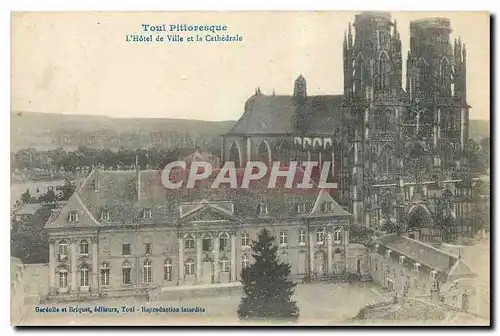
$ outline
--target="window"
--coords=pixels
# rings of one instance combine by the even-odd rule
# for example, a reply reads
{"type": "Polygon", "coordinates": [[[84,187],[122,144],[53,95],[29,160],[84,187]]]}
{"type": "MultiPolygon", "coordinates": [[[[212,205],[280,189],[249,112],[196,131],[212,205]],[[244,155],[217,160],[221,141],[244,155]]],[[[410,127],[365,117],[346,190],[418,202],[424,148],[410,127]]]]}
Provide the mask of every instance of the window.
{"type": "Polygon", "coordinates": [[[338,229],[333,232],[332,237],[335,244],[339,244],[341,242],[342,238],[341,239],[342,234],[342,230],[340,229],[338,229]]]}
{"type": "Polygon", "coordinates": [[[228,259],[226,258],[228,257],[222,257],[220,261],[220,271],[223,272],[229,272],[230,270],[230,264],[228,259]]]}
{"type": "Polygon", "coordinates": [[[250,245],[249,238],[249,237],[248,233],[242,233],[241,238],[241,244],[242,246],[246,246],[246,247],[250,245]]]}
{"type": "Polygon", "coordinates": [[[164,264],[164,280],[167,281],[172,281],[172,261],[169,259],[167,259],[164,264]]]}
{"type": "Polygon", "coordinates": [[[68,219],[69,222],[77,222],[78,220],[78,212],[73,210],[74,211],[70,211],[68,219]]]}
{"type": "Polygon", "coordinates": [[[323,204],[323,211],[326,212],[332,212],[333,206],[332,202],[326,202],[324,203],[323,204]]]}
{"type": "Polygon", "coordinates": [[[87,240],[82,240],[80,243],[80,254],[83,255],[88,255],[89,253],[89,246],[87,240]]]}
{"type": "Polygon", "coordinates": [[[305,204],[298,204],[297,207],[297,212],[300,213],[305,213],[305,204]]]}
{"type": "Polygon", "coordinates": [[[143,212],[143,218],[146,219],[151,219],[151,209],[144,209],[143,212]]]}
{"type": "Polygon", "coordinates": [[[259,207],[259,211],[260,215],[266,215],[268,214],[268,210],[267,205],[260,205],[259,207]]]}
{"type": "Polygon", "coordinates": [[[102,209],[101,216],[101,220],[106,221],[110,219],[110,214],[108,209],[104,209],[103,211],[102,209]]]}
{"type": "Polygon", "coordinates": [[[146,285],[147,284],[152,282],[152,271],[151,262],[150,260],[146,260],[144,261],[143,274],[143,281],[146,285]]]}
{"type": "Polygon", "coordinates": [[[193,236],[191,235],[187,235],[185,238],[185,249],[194,249],[195,247],[195,240],[193,236]]]}
{"type": "Polygon", "coordinates": [[[283,231],[281,232],[280,233],[280,244],[288,244],[288,239],[287,232],[283,231]]]}
{"type": "Polygon", "coordinates": [[[123,264],[122,269],[122,280],[123,284],[127,285],[131,284],[131,264],[127,261],[123,264]]]}
{"type": "Polygon", "coordinates": [[[212,236],[206,234],[202,236],[202,249],[205,253],[206,252],[212,251],[212,236]]]}
{"type": "Polygon", "coordinates": [[[59,288],[67,288],[68,284],[68,271],[65,269],[63,269],[59,271],[59,288]]]}
{"type": "Polygon", "coordinates": [[[61,260],[65,259],[67,257],[68,247],[67,242],[64,240],[62,240],[59,244],[59,255],[61,260]]]}
{"type": "Polygon", "coordinates": [[[131,255],[131,245],[129,244],[122,244],[122,255],[127,256],[131,255]]]}
{"type": "Polygon", "coordinates": [[[110,285],[109,284],[110,271],[108,263],[103,263],[101,267],[101,285],[106,286],[110,285]]]}
{"type": "Polygon", "coordinates": [[[195,264],[193,260],[192,259],[188,259],[185,264],[185,275],[193,275],[195,272],[195,264]]]}
{"type": "Polygon", "coordinates": [[[306,242],[306,234],[305,230],[301,229],[299,231],[299,244],[305,244],[306,242]]]}
{"type": "Polygon", "coordinates": [[[229,235],[226,233],[222,233],[219,237],[219,245],[220,251],[221,251],[225,250],[228,246],[229,239],[229,235]]]}
{"type": "Polygon", "coordinates": [[[87,266],[83,266],[80,270],[80,286],[84,287],[88,287],[89,285],[89,270],[87,266]]]}
{"type": "Polygon", "coordinates": [[[150,243],[146,243],[144,244],[145,248],[145,254],[151,254],[152,252],[152,244],[150,243]]]}
{"type": "Polygon", "coordinates": [[[316,231],[316,240],[318,245],[322,245],[324,242],[324,232],[323,230],[320,230],[316,231]]]}
{"type": "Polygon", "coordinates": [[[242,269],[244,269],[250,266],[250,263],[249,256],[245,254],[243,255],[242,256],[242,269]]]}

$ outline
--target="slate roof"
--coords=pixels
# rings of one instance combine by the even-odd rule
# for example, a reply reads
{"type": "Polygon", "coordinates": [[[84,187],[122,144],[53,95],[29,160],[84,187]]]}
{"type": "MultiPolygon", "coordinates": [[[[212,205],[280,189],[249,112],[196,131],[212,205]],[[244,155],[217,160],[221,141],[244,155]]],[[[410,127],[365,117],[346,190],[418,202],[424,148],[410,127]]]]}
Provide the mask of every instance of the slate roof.
{"type": "MultiPolygon", "coordinates": [[[[80,227],[92,227],[106,225],[122,225],[142,223],[147,224],[176,225],[180,218],[179,204],[190,202],[206,202],[211,203],[232,201],[234,205],[234,216],[239,219],[254,219],[259,216],[259,205],[267,205],[269,218],[289,218],[298,216],[296,204],[304,204],[306,208],[306,213],[310,213],[317,199],[334,203],[333,208],[341,212],[332,211],[325,215],[331,217],[349,215],[325,192],[319,193],[320,189],[315,186],[311,189],[290,189],[284,187],[285,178],[278,178],[276,188],[268,188],[268,175],[260,180],[253,181],[248,189],[239,188],[235,189],[229,188],[228,184],[222,184],[217,188],[211,188],[212,183],[218,171],[214,170],[210,177],[195,184],[195,188],[190,189],[182,188],[173,190],[165,188],[161,181],[162,170],[134,171],[112,171],[94,170],[79,189],[57,215],[53,216],[51,221],[46,224],[45,228],[80,227]],[[79,219],[77,223],[68,223],[69,213],[73,210],[78,211],[79,219]],[[101,221],[101,213],[106,208],[110,214],[110,219],[106,221],[101,221]],[[142,219],[143,209],[151,209],[151,219],[142,219]]],[[[171,180],[175,181],[181,179],[186,181],[187,175],[185,170],[172,171],[171,180]]],[[[302,181],[303,170],[298,169],[294,181],[294,185],[302,181]]],[[[245,169],[237,169],[237,180],[241,181],[245,169]]],[[[317,216],[319,212],[316,206],[314,212],[317,216]]]]}
{"type": "Polygon", "coordinates": [[[416,261],[420,263],[436,270],[445,271],[451,269],[458,257],[438,249],[432,246],[407,237],[395,234],[391,234],[380,237],[374,241],[377,243],[383,245],[392,250],[416,261]],[[451,264],[450,262],[450,258],[452,258],[451,264]]]}
{"type": "MultiPolygon", "coordinates": [[[[277,95],[268,96],[258,92],[257,94],[249,98],[245,104],[245,108],[244,113],[234,126],[227,134],[284,134],[297,133],[301,131],[296,128],[296,114],[299,108],[295,102],[293,96],[277,95]]],[[[336,129],[341,127],[341,107],[343,100],[343,95],[319,95],[317,96],[308,96],[300,110],[304,117],[301,122],[304,128],[318,134],[333,134],[336,129]]]]}

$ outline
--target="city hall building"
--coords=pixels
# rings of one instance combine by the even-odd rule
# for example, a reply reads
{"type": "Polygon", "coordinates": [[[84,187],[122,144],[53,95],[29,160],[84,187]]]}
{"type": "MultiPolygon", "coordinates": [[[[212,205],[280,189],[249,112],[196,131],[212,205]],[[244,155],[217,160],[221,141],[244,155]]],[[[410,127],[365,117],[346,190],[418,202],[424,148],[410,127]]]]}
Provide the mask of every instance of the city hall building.
{"type": "MultiPolygon", "coordinates": [[[[388,13],[366,12],[355,16],[354,25],[348,27],[343,44],[338,50],[343,53],[344,93],[339,95],[308,95],[306,79],[301,74],[295,81],[292,95],[264,94],[259,87],[245,104],[243,115],[232,129],[222,138],[222,162],[230,160],[242,165],[249,160],[276,161],[332,161],[335,165],[331,172],[331,180],[337,182],[339,188],[331,195],[353,215],[355,223],[392,232],[404,232],[417,239],[431,243],[452,240],[460,236],[470,236],[474,228],[470,213],[471,184],[468,157],[469,108],[466,97],[466,47],[460,40],[450,41],[451,23],[447,18],[432,18],[410,22],[409,53],[403,55],[400,35],[397,26],[388,13]],[[403,88],[403,57],[406,56],[406,84],[403,88]]],[[[324,75],[332,78],[338,77],[339,69],[324,69],[324,75]]]]}
{"type": "Polygon", "coordinates": [[[49,269],[50,297],[69,298],[96,295],[115,296],[145,294],[151,291],[176,286],[223,284],[240,281],[240,271],[253,262],[250,246],[260,230],[266,228],[275,236],[280,259],[290,264],[292,276],[300,279],[307,276],[312,278],[344,273],[346,267],[348,232],[351,215],[337,204],[328,191],[317,188],[297,190],[286,188],[278,179],[276,188],[267,188],[268,176],[251,184],[249,189],[221,187],[211,189],[212,177],[202,181],[193,188],[167,189],[161,182],[161,171],[108,171],[94,169],[62,209],[55,211],[45,227],[49,234],[49,269]]]}

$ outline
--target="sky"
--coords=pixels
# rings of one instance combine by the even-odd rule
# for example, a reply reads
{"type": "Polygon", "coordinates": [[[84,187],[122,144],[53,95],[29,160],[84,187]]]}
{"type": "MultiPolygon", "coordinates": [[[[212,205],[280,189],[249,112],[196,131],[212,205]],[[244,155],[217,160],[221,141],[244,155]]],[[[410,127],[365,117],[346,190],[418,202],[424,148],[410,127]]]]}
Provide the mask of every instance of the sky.
{"type": "MultiPolygon", "coordinates": [[[[139,13],[111,12],[46,13],[15,13],[12,18],[11,65],[11,110],[16,111],[101,115],[114,117],[169,118],[212,120],[236,120],[242,115],[245,102],[255,91],[258,85],[264,94],[292,94],[294,80],[300,73],[307,79],[307,94],[343,94],[343,68],[342,41],[349,22],[354,20],[355,12],[146,12],[139,13]],[[151,34],[141,32],[141,24],[184,24],[218,24],[227,26],[227,34],[241,36],[244,41],[228,43],[163,43],[135,44],[126,42],[126,34],[151,34]]],[[[468,103],[472,106],[469,118],[489,120],[490,83],[489,14],[485,12],[395,12],[390,14],[397,22],[402,41],[403,57],[403,84],[405,79],[406,55],[409,48],[409,21],[431,17],[449,17],[452,27],[452,39],[460,36],[467,47],[467,71],[468,103]]],[[[191,34],[181,33],[185,38],[191,34]]]]}

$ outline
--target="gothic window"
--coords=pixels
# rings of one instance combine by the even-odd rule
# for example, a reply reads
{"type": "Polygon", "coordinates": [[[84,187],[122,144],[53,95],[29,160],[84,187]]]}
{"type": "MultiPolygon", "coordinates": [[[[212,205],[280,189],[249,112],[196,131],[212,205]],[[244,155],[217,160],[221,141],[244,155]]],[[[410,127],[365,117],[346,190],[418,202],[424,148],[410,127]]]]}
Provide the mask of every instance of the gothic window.
{"type": "Polygon", "coordinates": [[[450,65],[448,59],[444,57],[441,61],[440,71],[441,81],[441,85],[443,89],[444,89],[446,93],[449,93],[449,88],[451,80],[451,70],[450,65]]]}
{"type": "Polygon", "coordinates": [[[390,146],[384,146],[381,151],[380,160],[380,172],[382,175],[386,175],[392,173],[393,169],[394,151],[392,147],[390,146]]]}
{"type": "Polygon", "coordinates": [[[380,54],[379,63],[380,85],[381,90],[385,91],[389,89],[390,87],[390,67],[389,60],[387,54],[388,53],[382,52],[380,54]]]}
{"type": "Polygon", "coordinates": [[[101,285],[105,286],[109,285],[110,271],[109,264],[105,262],[101,265],[101,285]]]}

